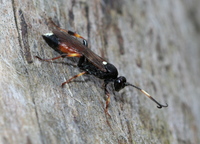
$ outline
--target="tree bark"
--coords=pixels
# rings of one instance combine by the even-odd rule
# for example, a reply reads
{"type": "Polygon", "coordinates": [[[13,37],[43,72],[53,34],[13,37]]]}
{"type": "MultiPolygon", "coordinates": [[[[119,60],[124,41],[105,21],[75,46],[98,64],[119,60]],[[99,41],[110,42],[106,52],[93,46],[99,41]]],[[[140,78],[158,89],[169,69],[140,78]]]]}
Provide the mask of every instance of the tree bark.
{"type": "Polygon", "coordinates": [[[187,1],[183,0],[153,1],[141,0],[109,0],[94,1],[62,0],[57,1],[49,0],[36,0],[32,1],[24,0],[1,0],[0,12],[1,16],[0,27],[0,42],[1,46],[0,57],[0,143],[7,144],[21,143],[34,144],[77,143],[157,143],[165,144],[170,143],[176,144],[180,143],[195,144],[200,143],[200,116],[199,111],[200,91],[199,87],[200,83],[199,75],[200,71],[200,40],[200,2],[196,0],[187,1]],[[78,61],[74,58],[67,58],[50,62],[41,62],[33,56],[39,56],[43,58],[51,58],[59,55],[45,43],[41,36],[44,33],[50,32],[52,28],[48,25],[48,18],[52,18],[54,22],[63,28],[75,31],[88,40],[90,48],[97,54],[105,58],[117,67],[119,74],[126,77],[127,81],[148,91],[155,99],[164,104],[168,102],[169,107],[161,109],[157,109],[155,104],[142,93],[131,87],[126,87],[118,93],[112,91],[112,85],[108,85],[111,96],[111,102],[109,108],[110,117],[104,114],[105,100],[104,91],[102,87],[103,81],[91,76],[82,76],[61,88],[60,84],[81,71],[73,65],[78,61]]]}

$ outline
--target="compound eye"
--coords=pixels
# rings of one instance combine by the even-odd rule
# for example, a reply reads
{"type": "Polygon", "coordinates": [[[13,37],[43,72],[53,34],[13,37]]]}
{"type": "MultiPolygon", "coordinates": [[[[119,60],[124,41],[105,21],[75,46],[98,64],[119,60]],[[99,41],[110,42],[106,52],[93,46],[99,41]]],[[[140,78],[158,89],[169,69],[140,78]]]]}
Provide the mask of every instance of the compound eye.
{"type": "Polygon", "coordinates": [[[126,79],[125,77],[121,76],[119,77],[114,81],[114,85],[115,91],[118,91],[124,88],[125,87],[126,79]]]}
{"type": "Polygon", "coordinates": [[[121,83],[121,79],[117,79],[116,81],[119,85],[121,83]]]}

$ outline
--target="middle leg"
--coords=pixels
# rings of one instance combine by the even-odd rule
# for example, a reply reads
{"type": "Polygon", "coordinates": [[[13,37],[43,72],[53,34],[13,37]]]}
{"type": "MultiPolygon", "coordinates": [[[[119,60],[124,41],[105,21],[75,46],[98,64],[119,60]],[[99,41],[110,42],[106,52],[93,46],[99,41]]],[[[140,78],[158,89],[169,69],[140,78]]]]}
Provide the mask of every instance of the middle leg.
{"type": "Polygon", "coordinates": [[[83,72],[81,73],[80,73],[67,80],[66,82],[62,83],[61,87],[62,85],[62,87],[66,84],[70,82],[74,79],[87,73],[88,72],[83,72]]]}

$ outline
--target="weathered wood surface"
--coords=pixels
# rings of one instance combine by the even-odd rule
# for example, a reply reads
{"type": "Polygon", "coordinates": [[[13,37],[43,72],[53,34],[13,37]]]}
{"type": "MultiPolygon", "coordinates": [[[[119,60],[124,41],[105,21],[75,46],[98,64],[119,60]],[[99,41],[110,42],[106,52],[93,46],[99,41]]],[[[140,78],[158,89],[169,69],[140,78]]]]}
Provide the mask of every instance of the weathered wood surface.
{"type": "Polygon", "coordinates": [[[0,143],[7,144],[25,143],[29,144],[82,143],[158,143],[166,144],[171,143],[200,144],[200,107],[199,103],[200,99],[199,79],[200,67],[200,44],[199,40],[200,12],[199,8],[200,4],[199,0],[167,0],[163,1],[133,0],[122,1],[118,0],[110,0],[93,1],[63,0],[56,1],[50,0],[36,0],[32,1],[24,0],[1,0],[0,11],[1,20],[0,25],[0,136],[0,143]],[[64,63],[74,63],[68,59],[57,61],[62,63],[54,63],[40,62],[32,56],[38,55],[47,59],[59,55],[50,49],[41,37],[43,33],[49,32],[50,28],[47,22],[49,16],[63,28],[75,31],[88,39],[91,49],[115,65],[119,70],[120,75],[126,76],[128,81],[145,89],[160,102],[169,104],[169,108],[157,109],[155,104],[138,91],[132,88],[126,88],[119,93],[111,93],[111,104],[109,110],[111,117],[107,119],[103,110],[105,102],[103,89],[101,87],[102,81],[91,76],[84,76],[61,89],[60,84],[80,71],[76,68],[64,63]]]}

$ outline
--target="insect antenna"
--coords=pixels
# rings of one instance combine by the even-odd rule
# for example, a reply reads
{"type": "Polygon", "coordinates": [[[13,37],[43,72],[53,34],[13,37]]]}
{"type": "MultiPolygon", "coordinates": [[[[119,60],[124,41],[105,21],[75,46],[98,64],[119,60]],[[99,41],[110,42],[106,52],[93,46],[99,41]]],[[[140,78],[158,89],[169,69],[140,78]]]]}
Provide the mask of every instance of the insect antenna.
{"type": "Polygon", "coordinates": [[[137,89],[147,96],[148,97],[158,105],[157,108],[161,109],[163,107],[168,107],[168,106],[167,102],[166,105],[163,105],[156,101],[152,96],[142,89],[134,85],[129,83],[125,83],[125,86],[131,86],[137,89]]]}

